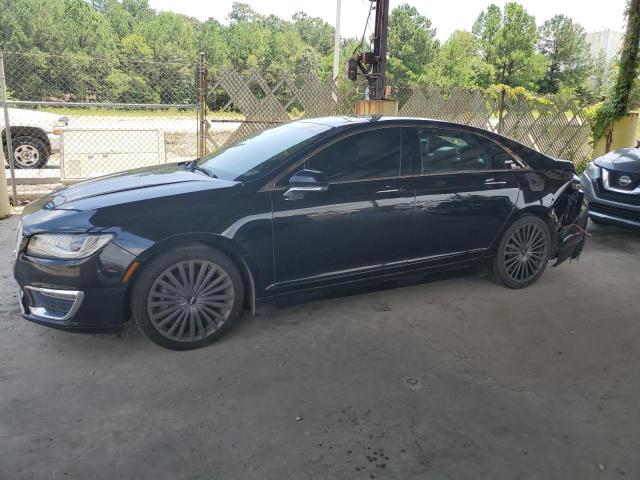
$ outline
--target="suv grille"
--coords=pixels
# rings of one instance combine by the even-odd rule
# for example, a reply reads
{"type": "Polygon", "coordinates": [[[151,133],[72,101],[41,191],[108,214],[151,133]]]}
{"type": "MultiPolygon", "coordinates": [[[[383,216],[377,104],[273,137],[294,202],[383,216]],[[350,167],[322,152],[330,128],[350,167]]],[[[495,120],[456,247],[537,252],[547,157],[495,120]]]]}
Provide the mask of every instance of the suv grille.
{"type": "Polygon", "coordinates": [[[591,202],[589,205],[589,210],[595,212],[633,221],[640,222],[640,212],[625,209],[602,204],[595,202],[591,202]]]}
{"type": "Polygon", "coordinates": [[[601,179],[596,182],[594,182],[597,197],[615,202],[628,204],[633,205],[640,206],[640,196],[638,195],[627,194],[625,193],[614,192],[604,189],[601,179]]]}
{"type": "Polygon", "coordinates": [[[609,185],[613,188],[628,191],[632,191],[637,188],[640,183],[640,174],[636,173],[630,173],[620,172],[612,170],[608,170],[609,178],[609,185]],[[631,179],[631,184],[625,185],[620,183],[620,177],[627,177],[631,179]]]}

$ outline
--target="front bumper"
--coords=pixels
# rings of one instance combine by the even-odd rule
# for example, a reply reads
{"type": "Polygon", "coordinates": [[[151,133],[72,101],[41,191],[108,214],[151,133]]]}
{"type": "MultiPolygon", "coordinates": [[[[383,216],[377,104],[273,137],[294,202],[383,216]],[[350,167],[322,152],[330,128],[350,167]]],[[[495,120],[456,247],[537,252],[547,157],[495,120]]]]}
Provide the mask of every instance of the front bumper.
{"type": "Polygon", "coordinates": [[[55,134],[51,133],[48,133],[47,135],[50,145],[50,153],[56,153],[60,151],[60,135],[55,134]]]}
{"type": "Polygon", "coordinates": [[[134,259],[133,255],[112,243],[96,254],[85,259],[71,261],[67,260],[54,260],[31,257],[25,253],[26,241],[23,241],[17,254],[14,266],[14,276],[20,288],[20,299],[23,318],[41,324],[55,328],[72,331],[104,331],[122,326],[128,318],[128,311],[126,302],[127,286],[123,281],[125,271],[134,259]]]}
{"type": "Polygon", "coordinates": [[[612,192],[604,190],[598,179],[594,180],[583,173],[581,180],[581,185],[589,204],[589,217],[600,223],[605,223],[635,229],[640,229],[640,196],[631,194],[612,192]]]}

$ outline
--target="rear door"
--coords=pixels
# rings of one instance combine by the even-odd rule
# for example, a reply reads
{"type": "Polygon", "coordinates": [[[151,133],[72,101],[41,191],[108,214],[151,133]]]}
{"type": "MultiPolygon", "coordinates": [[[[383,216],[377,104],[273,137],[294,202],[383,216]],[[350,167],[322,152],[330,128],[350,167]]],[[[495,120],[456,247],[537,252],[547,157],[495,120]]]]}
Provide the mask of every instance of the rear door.
{"type": "Polygon", "coordinates": [[[521,168],[518,162],[502,147],[486,137],[463,130],[427,127],[416,130],[420,153],[416,174],[416,197],[414,227],[411,249],[413,263],[446,263],[476,258],[486,251],[499,234],[513,210],[519,196],[519,185],[512,170],[521,168]]]}

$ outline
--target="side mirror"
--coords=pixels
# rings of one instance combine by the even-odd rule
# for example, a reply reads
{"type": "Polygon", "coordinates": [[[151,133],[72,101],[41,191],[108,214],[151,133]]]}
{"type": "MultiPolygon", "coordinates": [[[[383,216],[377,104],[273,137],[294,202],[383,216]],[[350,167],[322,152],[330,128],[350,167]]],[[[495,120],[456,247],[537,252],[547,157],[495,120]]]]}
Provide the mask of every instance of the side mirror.
{"type": "Polygon", "coordinates": [[[285,192],[284,197],[289,200],[295,200],[303,198],[306,192],[323,192],[328,190],[328,181],[325,174],[319,171],[305,169],[294,174],[289,180],[290,188],[285,192]]]}

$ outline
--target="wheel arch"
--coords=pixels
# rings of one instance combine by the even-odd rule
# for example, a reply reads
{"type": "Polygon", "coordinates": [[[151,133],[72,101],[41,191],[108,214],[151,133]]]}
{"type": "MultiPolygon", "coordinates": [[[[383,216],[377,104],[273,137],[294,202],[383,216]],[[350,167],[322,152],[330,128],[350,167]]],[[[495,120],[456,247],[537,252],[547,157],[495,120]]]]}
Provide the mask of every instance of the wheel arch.
{"type": "Polygon", "coordinates": [[[255,278],[257,274],[257,268],[248,262],[240,247],[230,239],[219,235],[207,233],[186,233],[169,237],[156,243],[141,253],[135,260],[138,265],[127,283],[127,290],[125,298],[126,319],[130,317],[130,302],[132,292],[141,272],[149,261],[169,249],[190,244],[202,244],[218,250],[227,256],[236,266],[241,274],[246,291],[244,306],[255,316],[256,304],[256,295],[255,278]]]}
{"type": "Polygon", "coordinates": [[[504,234],[512,224],[524,216],[531,215],[538,217],[545,222],[549,230],[551,236],[552,252],[551,258],[555,258],[557,254],[558,242],[558,221],[552,208],[541,205],[530,205],[514,212],[504,226],[499,234],[494,241],[490,249],[491,255],[495,254],[499,244],[504,234]]]}
{"type": "MultiPolygon", "coordinates": [[[[42,128],[38,127],[20,126],[12,126],[10,128],[12,139],[20,137],[31,137],[39,140],[43,142],[47,149],[50,155],[51,153],[51,144],[46,132],[42,128]]],[[[2,143],[4,148],[8,147],[7,146],[7,141],[6,128],[2,130],[2,143]]]]}

